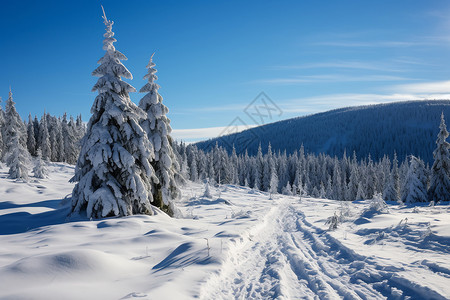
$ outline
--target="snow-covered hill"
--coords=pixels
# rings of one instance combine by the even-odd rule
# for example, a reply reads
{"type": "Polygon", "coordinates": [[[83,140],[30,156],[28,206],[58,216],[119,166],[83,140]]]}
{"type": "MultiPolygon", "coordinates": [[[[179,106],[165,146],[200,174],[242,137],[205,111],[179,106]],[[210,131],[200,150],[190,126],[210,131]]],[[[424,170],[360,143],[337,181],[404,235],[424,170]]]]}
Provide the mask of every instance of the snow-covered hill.
{"type": "Polygon", "coordinates": [[[260,142],[264,153],[270,141],[273,152],[286,150],[288,154],[300,149],[302,143],[307,153],[323,153],[333,156],[342,157],[345,150],[350,157],[355,150],[358,158],[366,158],[370,154],[373,160],[377,161],[387,154],[392,158],[395,151],[402,162],[407,156],[412,154],[431,164],[433,160],[432,153],[434,149],[436,137],[439,130],[440,115],[450,116],[450,100],[431,100],[427,101],[413,101],[364,106],[342,108],[308,116],[289,119],[249,129],[238,133],[201,142],[195,144],[201,149],[208,150],[217,143],[226,148],[231,154],[231,149],[234,144],[238,154],[248,151],[249,155],[256,155],[260,142]]]}
{"type": "Polygon", "coordinates": [[[204,186],[194,182],[183,188],[183,197],[177,202],[178,218],[170,218],[159,212],[153,216],[138,216],[92,220],[75,217],[67,218],[70,192],[74,186],[66,181],[73,175],[73,166],[54,163],[50,168],[50,178],[28,183],[15,182],[6,178],[6,168],[0,168],[0,299],[234,299],[342,299],[450,299],[450,210],[448,205],[412,207],[389,204],[387,208],[370,209],[371,201],[347,203],[329,200],[293,197],[277,195],[271,201],[268,194],[237,186],[223,186],[211,188],[213,198],[203,198],[204,186]],[[340,221],[336,230],[330,231],[326,220],[336,214],[340,221]]]}

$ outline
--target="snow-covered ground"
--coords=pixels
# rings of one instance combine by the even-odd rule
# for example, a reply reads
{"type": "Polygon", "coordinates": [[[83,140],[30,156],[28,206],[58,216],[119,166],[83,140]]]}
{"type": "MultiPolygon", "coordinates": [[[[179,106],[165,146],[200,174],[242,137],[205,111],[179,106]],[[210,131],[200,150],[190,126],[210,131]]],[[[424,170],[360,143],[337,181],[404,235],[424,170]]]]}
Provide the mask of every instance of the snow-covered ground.
{"type": "Polygon", "coordinates": [[[138,216],[93,220],[67,216],[69,212],[69,195],[74,186],[67,181],[73,174],[73,166],[54,163],[50,168],[50,179],[22,183],[7,179],[6,168],[0,168],[0,299],[226,299],[450,299],[450,210],[448,205],[412,207],[401,207],[392,203],[383,214],[369,209],[370,200],[343,204],[337,201],[292,197],[277,195],[271,201],[268,194],[253,191],[247,188],[232,186],[212,187],[213,199],[202,197],[204,188],[201,184],[191,183],[183,189],[184,197],[177,202],[178,218],[170,218],[161,213],[151,216],[138,216]],[[342,221],[336,230],[330,231],[325,223],[335,212],[342,221]]]}

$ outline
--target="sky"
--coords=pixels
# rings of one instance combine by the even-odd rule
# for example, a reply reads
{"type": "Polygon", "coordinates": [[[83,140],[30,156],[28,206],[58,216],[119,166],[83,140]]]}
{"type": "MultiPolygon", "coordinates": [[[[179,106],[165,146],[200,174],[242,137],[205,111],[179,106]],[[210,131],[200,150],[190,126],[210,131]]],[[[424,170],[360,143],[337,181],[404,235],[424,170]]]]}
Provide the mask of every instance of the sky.
{"type": "MultiPolygon", "coordinates": [[[[24,119],[30,114],[41,116],[44,110],[53,115],[79,115],[87,122],[90,117],[90,109],[96,94],[90,91],[97,79],[90,75],[103,55],[102,44],[104,29],[101,8],[103,4],[108,18],[114,21],[115,47],[129,58],[123,62],[135,77],[130,82],[138,91],[145,83],[146,66],[153,51],[164,103],[168,107],[174,137],[189,142],[284,119],[311,114],[341,107],[420,99],[450,99],[450,1],[440,1],[235,1],[3,1],[0,13],[0,95],[5,103],[11,85],[16,108],[24,119]]],[[[132,93],[130,98],[137,104],[144,94],[132,93]]]]}

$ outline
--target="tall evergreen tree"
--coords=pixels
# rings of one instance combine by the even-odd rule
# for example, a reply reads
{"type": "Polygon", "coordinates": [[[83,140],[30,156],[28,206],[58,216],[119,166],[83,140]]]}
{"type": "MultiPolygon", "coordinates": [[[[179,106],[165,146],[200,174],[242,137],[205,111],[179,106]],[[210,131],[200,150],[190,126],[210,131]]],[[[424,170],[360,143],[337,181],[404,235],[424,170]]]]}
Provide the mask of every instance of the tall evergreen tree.
{"type": "Polygon", "coordinates": [[[274,168],[274,163],[272,155],[271,144],[269,143],[267,152],[264,158],[262,180],[262,185],[261,190],[268,191],[270,190],[271,184],[272,171],[274,168]]]}
{"type": "Polygon", "coordinates": [[[367,199],[366,193],[365,193],[362,182],[359,182],[356,196],[356,200],[363,200],[367,199]]]}
{"type": "Polygon", "coordinates": [[[48,129],[46,113],[44,111],[44,114],[41,119],[39,130],[39,141],[38,146],[41,150],[42,154],[42,159],[46,161],[50,161],[51,160],[51,156],[52,150],[51,148],[50,137],[48,129]]]}
{"type": "Polygon", "coordinates": [[[258,148],[258,152],[257,152],[255,164],[253,166],[253,176],[254,182],[252,187],[256,189],[263,190],[263,178],[264,160],[263,158],[261,144],[260,144],[258,148]]]}
{"type": "Polygon", "coordinates": [[[5,154],[10,152],[13,145],[13,138],[18,134],[19,141],[22,145],[26,145],[26,128],[15,108],[15,102],[13,101],[12,92],[10,88],[8,99],[6,103],[5,110],[5,128],[4,132],[3,141],[5,145],[5,154]]]}
{"type": "Polygon", "coordinates": [[[1,106],[2,99],[0,96],[0,160],[2,159],[4,152],[4,143],[3,138],[5,127],[5,115],[3,110],[1,106]]]}
{"type": "Polygon", "coordinates": [[[152,181],[158,181],[150,162],[154,157],[153,149],[144,130],[139,126],[139,121],[145,117],[145,113],[130,100],[129,93],[135,91],[134,87],[120,79],[121,77],[132,79],[132,75],[120,61],[126,59],[125,55],[116,50],[113,44],[116,40],[112,31],[113,22],[107,19],[104,13],[103,18],[107,29],[104,35],[103,48],[107,53],[98,61],[100,65],[91,75],[100,77],[92,89],[99,92],[91,109],[92,116],[89,121],[86,134],[83,139],[80,153],[72,182],[76,182],[72,195],[72,212],[86,211],[88,217],[125,216],[133,214],[152,214],[151,202],[153,201],[152,190],[152,181]]]}
{"type": "Polygon", "coordinates": [[[411,155],[409,168],[402,192],[402,202],[407,203],[423,202],[427,202],[427,177],[425,169],[425,166],[423,161],[411,155]]]}
{"type": "Polygon", "coordinates": [[[36,149],[38,148],[39,144],[39,138],[40,126],[39,121],[37,116],[36,114],[33,121],[34,131],[35,136],[34,136],[36,144],[36,149]]]}
{"type": "Polygon", "coordinates": [[[42,156],[40,148],[39,147],[36,151],[36,156],[35,165],[33,169],[33,173],[36,178],[41,178],[39,179],[47,178],[48,176],[48,171],[46,165],[46,163],[42,160],[42,156]]]}
{"type": "Polygon", "coordinates": [[[34,125],[30,112],[29,117],[29,118],[27,126],[27,148],[30,154],[34,156],[36,155],[36,143],[34,129],[34,125]]]}
{"type": "Polygon", "coordinates": [[[6,152],[5,156],[7,165],[9,168],[9,178],[28,180],[29,162],[29,154],[24,145],[26,142],[26,133],[25,126],[15,108],[15,102],[13,101],[11,88],[10,90],[9,97],[6,104],[5,123],[5,148],[6,152]]]}
{"type": "Polygon", "coordinates": [[[272,199],[272,194],[276,193],[278,192],[278,188],[279,182],[275,166],[273,166],[270,172],[271,174],[270,178],[269,189],[268,190],[270,194],[270,198],[272,199]]]}
{"type": "Polygon", "coordinates": [[[140,90],[141,93],[146,93],[140,101],[139,106],[146,113],[146,117],[141,121],[141,125],[147,134],[149,139],[153,144],[155,156],[152,165],[160,182],[154,182],[153,197],[156,205],[165,210],[169,209],[169,202],[180,195],[180,191],[177,185],[177,181],[183,181],[180,171],[180,167],[172,148],[172,141],[170,134],[172,130],[170,126],[170,120],[166,115],[169,111],[167,107],[162,103],[163,99],[157,90],[161,87],[155,82],[158,79],[152,55],[147,66],[148,72],[143,78],[149,80],[140,90]]]}
{"type": "Polygon", "coordinates": [[[197,163],[196,154],[193,152],[191,155],[191,164],[189,168],[190,172],[190,180],[195,182],[198,181],[198,172],[197,163]]]}
{"type": "Polygon", "coordinates": [[[65,156],[66,156],[65,152],[64,143],[64,136],[62,130],[62,123],[60,118],[56,118],[55,129],[54,127],[55,132],[56,142],[55,149],[56,147],[56,161],[61,162],[65,161],[65,156]]]}
{"type": "Polygon", "coordinates": [[[30,162],[29,154],[27,150],[20,141],[20,133],[12,135],[9,143],[9,150],[6,155],[6,163],[9,168],[9,178],[14,179],[21,179],[28,182],[28,174],[30,162]]]}
{"type": "Polygon", "coordinates": [[[63,120],[62,133],[63,131],[64,140],[65,160],[70,164],[75,164],[79,155],[79,145],[78,145],[80,141],[77,139],[76,126],[74,120],[72,116],[70,116],[70,120],[66,125],[64,121],[63,120]]]}
{"type": "Polygon", "coordinates": [[[358,191],[358,184],[360,181],[357,167],[356,165],[352,163],[350,174],[349,184],[348,184],[346,192],[346,200],[348,201],[352,201],[357,200],[356,198],[358,191]]]}
{"type": "Polygon", "coordinates": [[[340,171],[340,167],[337,159],[336,159],[334,164],[333,177],[333,198],[331,199],[339,200],[343,200],[343,192],[341,172],[340,171]]]}
{"type": "Polygon", "coordinates": [[[394,158],[393,160],[392,169],[387,179],[383,192],[383,199],[386,200],[394,201],[398,201],[400,197],[399,196],[400,192],[399,185],[399,177],[398,162],[396,153],[394,153],[394,158]]]}
{"type": "Polygon", "coordinates": [[[429,196],[430,200],[435,202],[442,201],[450,201],[450,163],[449,150],[450,144],[446,140],[449,135],[447,130],[443,112],[441,115],[440,130],[436,142],[437,146],[433,153],[434,161],[433,165],[431,169],[431,176],[429,192],[429,196]]]}
{"type": "Polygon", "coordinates": [[[58,161],[58,142],[56,132],[57,123],[55,118],[49,115],[48,116],[48,120],[47,122],[49,134],[50,138],[49,138],[52,151],[51,150],[51,155],[50,160],[53,161],[58,161]]]}

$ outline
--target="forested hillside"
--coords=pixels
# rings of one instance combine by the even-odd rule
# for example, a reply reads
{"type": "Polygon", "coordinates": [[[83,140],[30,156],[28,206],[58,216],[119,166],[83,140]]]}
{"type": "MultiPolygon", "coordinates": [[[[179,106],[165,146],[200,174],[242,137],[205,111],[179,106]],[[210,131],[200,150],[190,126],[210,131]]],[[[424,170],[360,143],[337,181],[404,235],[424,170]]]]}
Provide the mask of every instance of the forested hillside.
{"type": "Polygon", "coordinates": [[[439,129],[440,113],[450,117],[450,100],[429,100],[425,101],[414,101],[344,108],[302,117],[285,120],[250,129],[239,133],[202,142],[196,144],[199,149],[208,150],[217,143],[230,152],[233,144],[238,154],[248,151],[249,155],[256,155],[260,142],[264,152],[270,141],[273,151],[286,150],[288,154],[298,150],[303,143],[306,153],[323,153],[333,156],[341,157],[345,151],[350,155],[355,151],[358,158],[365,158],[370,154],[374,161],[378,161],[385,155],[393,156],[396,151],[400,161],[404,160],[406,156],[412,154],[421,158],[427,163],[431,164],[433,160],[432,153],[435,146],[435,140],[439,129]]]}

